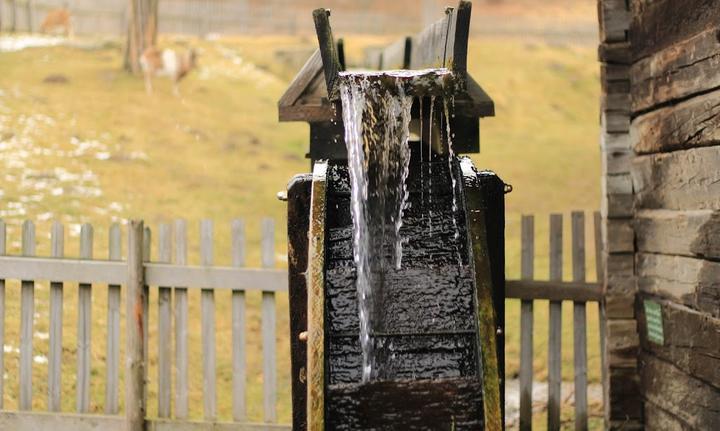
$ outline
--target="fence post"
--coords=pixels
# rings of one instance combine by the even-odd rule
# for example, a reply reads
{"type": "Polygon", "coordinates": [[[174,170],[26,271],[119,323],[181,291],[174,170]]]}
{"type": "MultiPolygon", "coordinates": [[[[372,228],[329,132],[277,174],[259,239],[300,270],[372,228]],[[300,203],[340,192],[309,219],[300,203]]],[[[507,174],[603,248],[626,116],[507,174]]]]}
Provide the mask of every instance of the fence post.
{"type": "Polygon", "coordinates": [[[126,342],[125,400],[126,418],[126,431],[142,431],[144,427],[144,421],[146,409],[145,389],[144,336],[145,332],[143,314],[143,306],[145,299],[143,257],[143,246],[144,224],[142,220],[130,220],[128,226],[129,237],[127,262],[128,266],[126,310],[127,327],[126,342]]]}

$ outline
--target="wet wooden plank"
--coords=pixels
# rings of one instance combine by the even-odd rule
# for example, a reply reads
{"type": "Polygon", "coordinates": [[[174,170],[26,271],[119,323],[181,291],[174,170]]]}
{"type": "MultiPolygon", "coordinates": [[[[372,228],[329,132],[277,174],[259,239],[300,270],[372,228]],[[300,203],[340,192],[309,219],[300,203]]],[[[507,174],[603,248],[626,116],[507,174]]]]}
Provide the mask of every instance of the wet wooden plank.
{"type": "MultiPolygon", "coordinates": [[[[245,395],[246,385],[246,324],[245,293],[241,290],[233,290],[231,299],[232,303],[232,351],[233,369],[232,388],[233,400],[232,407],[234,421],[246,421],[246,399],[245,395]]],[[[231,227],[232,261],[233,266],[240,267],[245,266],[245,226],[243,220],[233,220],[231,227]]]]}
{"type": "MultiPolygon", "coordinates": [[[[175,417],[178,419],[186,419],[188,414],[188,303],[187,288],[175,285],[174,293],[175,347],[175,417]]],[[[187,229],[185,220],[175,220],[175,262],[177,266],[183,266],[187,264],[187,229]]]]}
{"type": "MultiPolygon", "coordinates": [[[[120,388],[119,379],[119,371],[121,366],[120,351],[121,286],[119,284],[108,284],[107,329],[106,356],[106,377],[105,400],[104,412],[107,414],[117,414],[119,411],[119,392],[120,388]]],[[[121,250],[121,229],[119,223],[113,223],[110,228],[109,233],[109,260],[118,261],[122,259],[121,250]]]]}
{"type": "MultiPolygon", "coordinates": [[[[587,393],[587,352],[586,303],[575,301],[573,305],[574,372],[575,396],[575,430],[586,430],[588,426],[587,393]]],[[[580,282],[585,281],[586,276],[585,253],[585,220],[584,213],[575,211],[571,214],[572,245],[573,281],[580,282]]]]}
{"type": "MultiPolygon", "coordinates": [[[[276,317],[275,296],[274,292],[262,292],[262,317],[263,383],[263,395],[264,417],[265,422],[273,423],[277,421],[276,403],[277,399],[277,370],[276,335],[276,317]]],[[[274,239],[274,220],[266,218],[262,220],[262,247],[261,264],[263,268],[270,268],[274,267],[275,254],[274,239]]]]}
{"type": "Polygon", "coordinates": [[[483,429],[482,394],[481,383],[475,379],[443,379],[438,380],[382,382],[378,381],[360,385],[355,384],[332,387],[328,389],[328,429],[339,430],[386,429],[390,423],[393,429],[405,429],[409,430],[424,429],[456,429],[460,430],[483,429]],[[415,414],[407,414],[410,410],[415,414]]]}
{"type": "Polygon", "coordinates": [[[634,187],[636,192],[635,199],[635,206],[639,209],[662,209],[687,210],[720,209],[720,170],[716,168],[720,165],[720,146],[675,151],[671,153],[641,156],[634,158],[632,174],[634,187]]]}
{"type": "MultiPolygon", "coordinates": [[[[217,415],[216,375],[215,300],[213,290],[204,288],[201,292],[201,319],[203,366],[203,397],[204,419],[209,420],[215,420],[217,415]]],[[[211,266],[213,262],[213,224],[211,220],[202,220],[200,227],[200,252],[202,265],[211,266]]]]}
{"type": "MultiPolygon", "coordinates": [[[[521,309],[520,386],[520,430],[530,430],[532,426],[532,391],[533,369],[533,300],[521,300],[521,309]]],[[[530,215],[523,215],[521,221],[521,279],[531,281],[534,277],[534,217],[530,215]]]]}
{"type": "MultiPolygon", "coordinates": [[[[60,411],[61,407],[61,398],[62,388],[61,384],[62,372],[62,339],[63,305],[63,282],[50,282],[49,336],[48,357],[48,410],[54,412],[60,411]]],[[[64,257],[64,228],[62,224],[57,221],[53,223],[51,231],[51,257],[60,258],[64,257]]]]}
{"type": "MultiPolygon", "coordinates": [[[[26,280],[21,280],[21,316],[20,339],[20,352],[19,381],[20,387],[19,402],[18,406],[20,410],[32,410],[32,384],[33,338],[34,304],[34,281],[26,280]]],[[[35,226],[31,221],[27,220],[23,223],[22,230],[22,256],[33,256],[35,253],[35,226]]]]}
{"type": "Polygon", "coordinates": [[[309,250],[309,258],[307,276],[307,330],[308,334],[307,343],[307,429],[325,429],[325,347],[324,318],[325,309],[324,296],[325,281],[324,277],[325,253],[326,175],[328,166],[327,162],[316,162],[314,168],[312,182],[310,213],[309,250]]]}
{"type": "MultiPolygon", "coordinates": [[[[76,409],[78,413],[88,413],[90,406],[90,382],[91,360],[91,346],[92,338],[91,334],[92,322],[92,284],[80,283],[78,289],[77,353],[76,399],[76,409]]],[[[82,225],[80,235],[80,259],[92,260],[93,248],[93,226],[87,223],[82,225]]]]}
{"type": "MultiPolygon", "coordinates": [[[[158,417],[167,418],[171,416],[172,378],[172,345],[170,341],[172,337],[171,311],[172,307],[172,288],[165,286],[158,286],[158,293],[158,360],[158,417]]],[[[158,262],[171,264],[172,256],[172,238],[170,225],[164,223],[159,225],[158,262]]]]}
{"type": "MultiPolygon", "coordinates": [[[[562,377],[561,373],[562,357],[561,343],[562,339],[562,301],[550,301],[549,306],[548,363],[548,400],[547,404],[548,416],[547,422],[549,430],[559,430],[561,424],[560,411],[562,402],[561,395],[561,389],[562,377]]],[[[562,214],[550,214],[549,248],[550,266],[550,281],[562,281],[563,255],[562,251],[563,243],[563,221],[562,214]]]]}

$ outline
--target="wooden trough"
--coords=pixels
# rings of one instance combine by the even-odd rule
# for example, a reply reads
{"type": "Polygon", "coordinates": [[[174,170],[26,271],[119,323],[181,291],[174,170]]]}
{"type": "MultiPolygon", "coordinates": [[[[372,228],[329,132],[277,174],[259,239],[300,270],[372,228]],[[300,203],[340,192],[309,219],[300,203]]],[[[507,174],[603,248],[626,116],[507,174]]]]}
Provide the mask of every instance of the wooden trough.
{"type": "MultiPolygon", "coordinates": [[[[373,337],[392,348],[392,355],[378,357],[384,371],[369,383],[361,383],[362,356],[360,351],[358,309],[353,252],[350,185],[341,109],[336,90],[346,66],[342,42],[333,38],[327,10],[319,9],[313,13],[320,47],[307,62],[279,102],[280,121],[307,121],[311,127],[309,158],[314,162],[313,173],[296,176],[288,185],[289,276],[293,413],[293,430],[409,429],[503,429],[504,298],[504,184],[493,172],[477,170],[469,159],[448,155],[448,137],[440,126],[442,101],[419,95],[412,107],[410,172],[406,182],[410,205],[403,214],[403,266],[383,273],[389,292],[382,305],[382,330],[374,332],[373,337]],[[431,156],[420,156],[431,147],[431,156]]],[[[471,3],[462,1],[457,8],[448,8],[443,18],[417,35],[399,40],[383,51],[377,64],[384,69],[444,69],[451,75],[454,106],[450,124],[455,153],[479,152],[479,118],[494,115],[493,101],[467,73],[467,50],[471,3]]]]}

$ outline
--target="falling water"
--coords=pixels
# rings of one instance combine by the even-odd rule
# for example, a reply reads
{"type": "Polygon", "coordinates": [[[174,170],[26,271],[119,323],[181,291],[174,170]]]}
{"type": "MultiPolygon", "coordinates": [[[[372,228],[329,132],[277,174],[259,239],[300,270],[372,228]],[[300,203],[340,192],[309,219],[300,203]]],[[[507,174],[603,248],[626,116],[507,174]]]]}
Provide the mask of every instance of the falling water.
{"type": "Polygon", "coordinates": [[[406,95],[401,80],[396,77],[394,88],[387,88],[361,74],[353,75],[345,74],[340,88],[351,184],[351,210],[353,221],[354,259],[357,272],[357,288],[359,303],[360,339],[363,355],[363,381],[369,381],[373,375],[374,355],[371,334],[371,323],[378,320],[378,316],[374,316],[375,304],[382,296],[380,275],[384,272],[386,263],[385,253],[389,252],[394,268],[400,268],[402,261],[402,239],[400,233],[402,218],[408,195],[406,180],[409,172],[410,152],[408,141],[412,102],[412,97],[406,95]]]}
{"type": "MultiPolygon", "coordinates": [[[[380,313],[383,295],[383,276],[390,268],[401,269],[403,240],[401,230],[409,193],[406,184],[410,163],[409,130],[413,97],[407,94],[408,74],[427,75],[427,71],[411,72],[405,71],[394,75],[389,72],[379,74],[341,73],[340,90],[351,186],[351,209],[353,224],[353,253],[356,275],[362,356],[362,381],[366,382],[377,377],[376,351],[388,347],[374,344],[373,333],[382,327],[383,317],[380,313]]],[[[432,186],[432,142],[435,96],[430,96],[427,148],[419,147],[421,176],[424,162],[428,164],[427,182],[432,186]]],[[[448,101],[443,97],[443,111],[449,149],[448,157],[453,187],[453,224],[457,208],[451,139],[448,101]]],[[[431,207],[432,194],[430,189],[426,195],[431,207]]],[[[419,99],[422,119],[422,95],[419,99]]],[[[432,212],[428,218],[431,227],[432,212]]],[[[442,140],[442,133],[438,133],[438,138],[442,140]]],[[[455,240],[458,231],[455,224],[455,240]]]]}

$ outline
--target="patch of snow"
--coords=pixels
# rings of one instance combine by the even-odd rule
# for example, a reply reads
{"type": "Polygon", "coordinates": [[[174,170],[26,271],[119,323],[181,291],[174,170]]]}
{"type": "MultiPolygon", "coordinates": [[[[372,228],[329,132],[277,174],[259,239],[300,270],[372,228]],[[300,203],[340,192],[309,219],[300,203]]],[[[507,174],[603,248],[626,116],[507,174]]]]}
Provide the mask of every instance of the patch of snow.
{"type": "Polygon", "coordinates": [[[27,48],[40,47],[48,47],[60,45],[64,42],[65,38],[34,35],[25,35],[21,36],[3,36],[0,40],[0,52],[16,52],[27,48]]]}

